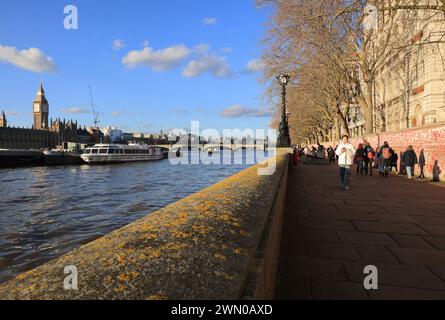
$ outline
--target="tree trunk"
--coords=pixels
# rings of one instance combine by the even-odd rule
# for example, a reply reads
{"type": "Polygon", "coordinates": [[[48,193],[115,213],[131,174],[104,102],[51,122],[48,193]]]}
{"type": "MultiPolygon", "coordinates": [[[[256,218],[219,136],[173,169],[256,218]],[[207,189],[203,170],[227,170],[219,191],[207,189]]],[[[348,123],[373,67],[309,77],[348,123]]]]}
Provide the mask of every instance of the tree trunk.
{"type": "Polygon", "coordinates": [[[339,119],[340,118],[336,117],[334,119],[335,123],[336,133],[335,139],[338,140],[340,139],[341,133],[339,119]]]}

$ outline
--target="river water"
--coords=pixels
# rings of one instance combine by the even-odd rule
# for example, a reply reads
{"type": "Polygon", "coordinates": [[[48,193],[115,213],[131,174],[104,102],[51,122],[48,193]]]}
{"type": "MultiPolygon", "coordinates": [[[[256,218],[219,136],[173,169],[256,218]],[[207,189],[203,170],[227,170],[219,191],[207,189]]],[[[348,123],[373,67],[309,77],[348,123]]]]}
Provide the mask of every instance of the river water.
{"type": "MultiPolygon", "coordinates": [[[[220,158],[232,159],[232,165],[217,164],[207,165],[203,164],[173,165],[169,160],[111,165],[92,166],[88,165],[47,167],[34,167],[11,169],[0,169],[0,283],[5,281],[24,271],[28,270],[140,218],[152,212],[217,182],[250,166],[252,162],[246,160],[246,156],[252,158],[253,151],[236,151],[243,154],[243,164],[234,164],[234,154],[229,152],[214,153],[213,157],[220,158]]],[[[264,159],[264,152],[257,154],[259,160],[264,159]]]]}

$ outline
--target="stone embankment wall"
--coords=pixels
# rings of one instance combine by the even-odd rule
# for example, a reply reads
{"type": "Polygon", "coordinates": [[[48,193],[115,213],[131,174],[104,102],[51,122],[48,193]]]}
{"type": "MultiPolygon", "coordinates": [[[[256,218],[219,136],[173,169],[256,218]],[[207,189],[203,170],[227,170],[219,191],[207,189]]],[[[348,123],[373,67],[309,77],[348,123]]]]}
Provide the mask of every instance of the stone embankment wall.
{"type": "Polygon", "coordinates": [[[0,299],[230,299],[273,298],[276,279],[289,163],[287,150],[276,157],[276,171],[271,175],[258,175],[258,169],[264,167],[265,163],[254,166],[203,190],[166,207],[56,259],[18,276],[12,280],[0,285],[0,299]],[[76,266],[78,273],[78,290],[65,290],[64,283],[66,266],[76,266]]]}

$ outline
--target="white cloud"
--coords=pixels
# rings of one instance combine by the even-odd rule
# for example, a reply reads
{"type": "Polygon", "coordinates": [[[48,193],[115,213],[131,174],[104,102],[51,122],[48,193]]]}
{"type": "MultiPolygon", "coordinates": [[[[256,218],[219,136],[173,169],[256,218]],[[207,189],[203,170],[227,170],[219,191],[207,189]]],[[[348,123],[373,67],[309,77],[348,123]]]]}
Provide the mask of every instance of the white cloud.
{"type": "Polygon", "coordinates": [[[40,49],[31,47],[31,48],[18,51],[15,47],[10,47],[4,46],[0,44],[0,61],[2,62],[11,64],[23,69],[37,73],[52,72],[56,70],[57,68],[52,58],[45,55],[40,49]]]}
{"type": "Polygon", "coordinates": [[[140,45],[143,47],[148,47],[149,45],[149,41],[148,40],[144,40],[142,44],[140,45]]]}
{"type": "Polygon", "coordinates": [[[223,110],[220,114],[221,117],[226,118],[252,117],[269,117],[273,115],[273,111],[264,108],[260,109],[244,107],[238,104],[227,108],[223,110]]]}
{"type": "Polygon", "coordinates": [[[216,25],[218,21],[218,19],[214,17],[206,17],[208,18],[204,18],[202,22],[204,26],[216,25]]]}
{"type": "Polygon", "coordinates": [[[210,72],[214,76],[220,78],[227,77],[231,75],[231,70],[225,58],[210,54],[205,54],[190,62],[183,71],[182,74],[184,77],[191,78],[196,77],[206,72],[210,72]]]}
{"type": "Polygon", "coordinates": [[[232,52],[233,50],[234,49],[230,47],[226,47],[222,49],[221,48],[221,52],[224,54],[227,54],[232,52]]]}
{"type": "Polygon", "coordinates": [[[146,47],[139,51],[137,50],[130,51],[122,60],[122,62],[126,67],[133,68],[140,66],[144,66],[149,68],[155,71],[167,71],[172,69],[176,67],[181,64],[186,57],[193,51],[182,44],[181,44],[162,49],[155,51],[150,47],[146,47]]]}
{"type": "Polygon", "coordinates": [[[252,59],[254,60],[249,61],[246,67],[246,70],[251,73],[260,72],[260,71],[264,70],[265,65],[264,62],[260,59],[252,59]]]}
{"type": "Polygon", "coordinates": [[[111,116],[115,117],[124,116],[122,115],[133,116],[140,116],[144,115],[144,113],[138,112],[134,112],[128,109],[122,109],[118,110],[114,110],[111,112],[111,116]]]}
{"type": "Polygon", "coordinates": [[[11,116],[15,116],[19,115],[19,112],[15,110],[5,110],[5,115],[11,116]]]}
{"type": "Polygon", "coordinates": [[[150,47],[147,46],[140,50],[135,50],[131,51],[122,59],[122,63],[128,68],[147,67],[155,71],[168,71],[180,66],[183,62],[188,61],[188,63],[182,71],[182,76],[189,78],[196,77],[204,73],[209,72],[215,77],[220,78],[228,77],[233,73],[225,57],[221,57],[215,53],[211,52],[211,48],[207,43],[202,43],[189,48],[182,44],[176,45],[155,51],[150,47]]]}
{"type": "Polygon", "coordinates": [[[190,113],[189,111],[184,109],[178,108],[174,108],[170,109],[170,112],[175,113],[178,115],[182,115],[190,113]]]}
{"type": "Polygon", "coordinates": [[[117,39],[113,41],[112,45],[112,49],[117,51],[123,48],[125,45],[124,41],[120,39],[117,39]]]}
{"type": "Polygon", "coordinates": [[[210,51],[211,47],[207,44],[205,43],[201,43],[203,44],[196,45],[194,49],[195,52],[199,54],[204,54],[210,51]]]}
{"type": "Polygon", "coordinates": [[[65,113],[76,114],[87,114],[91,112],[88,109],[76,107],[71,107],[73,108],[62,108],[61,111],[65,113]]]}

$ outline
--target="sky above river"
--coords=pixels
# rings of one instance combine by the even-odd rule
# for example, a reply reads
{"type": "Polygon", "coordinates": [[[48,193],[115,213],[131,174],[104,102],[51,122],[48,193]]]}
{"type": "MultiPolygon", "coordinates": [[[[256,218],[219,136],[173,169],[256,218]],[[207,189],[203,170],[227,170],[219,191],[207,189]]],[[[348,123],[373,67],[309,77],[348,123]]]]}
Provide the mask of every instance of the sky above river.
{"type": "Polygon", "coordinates": [[[262,53],[261,41],[264,35],[267,17],[271,14],[271,8],[257,8],[255,0],[169,0],[113,0],[82,0],[76,1],[46,0],[36,1],[0,0],[0,110],[5,109],[10,125],[30,127],[32,123],[32,103],[41,80],[50,105],[50,118],[77,119],[80,124],[90,126],[93,122],[88,86],[92,86],[95,107],[100,114],[100,126],[116,126],[127,131],[156,133],[174,128],[190,128],[190,121],[199,119],[201,128],[249,128],[256,129],[268,127],[273,106],[264,97],[264,86],[259,83],[262,66],[258,59],[262,53]],[[74,5],[77,10],[77,29],[66,29],[66,21],[71,28],[75,27],[71,9],[64,13],[66,5],[74,5]]]}

